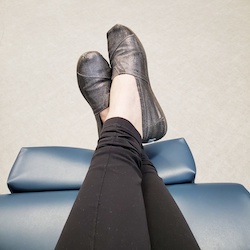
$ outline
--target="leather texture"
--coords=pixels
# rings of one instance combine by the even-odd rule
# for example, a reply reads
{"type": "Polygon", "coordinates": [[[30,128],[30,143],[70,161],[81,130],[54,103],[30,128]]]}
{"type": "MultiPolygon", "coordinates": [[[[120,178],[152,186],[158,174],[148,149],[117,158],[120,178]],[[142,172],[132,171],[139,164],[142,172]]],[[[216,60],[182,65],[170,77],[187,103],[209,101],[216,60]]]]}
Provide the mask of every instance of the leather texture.
{"type": "Polygon", "coordinates": [[[172,140],[156,142],[149,144],[145,145],[144,149],[149,158],[156,167],[159,175],[163,180],[165,184],[191,183],[194,182],[196,173],[196,168],[193,156],[188,145],[185,140],[185,139],[181,138],[172,140]]]}
{"type": "Polygon", "coordinates": [[[99,52],[94,51],[90,51],[85,53],[79,58],[77,66],[77,75],[78,85],[82,94],[91,107],[94,113],[97,123],[99,136],[102,128],[102,122],[100,118],[100,112],[109,107],[109,98],[111,83],[111,70],[108,63],[99,52]]]}
{"type": "Polygon", "coordinates": [[[54,249],[64,225],[66,221],[78,192],[76,191],[58,191],[56,192],[43,192],[25,193],[6,195],[0,195],[0,224],[1,222],[0,231],[0,250],[50,250],[54,249]]]}
{"type": "MultiPolygon", "coordinates": [[[[250,197],[249,193],[243,186],[236,184],[181,184],[168,186],[169,190],[173,196],[184,215],[202,250],[233,249],[249,249],[250,241],[250,197]]],[[[3,250],[49,250],[53,250],[76,197],[79,191],[58,191],[56,192],[33,192],[5,195],[0,195],[0,249],[3,250]]]]}
{"type": "Polygon", "coordinates": [[[124,26],[117,24],[107,32],[109,57],[112,70],[112,80],[116,76],[122,74],[129,74],[135,77],[140,98],[142,112],[143,142],[146,143],[152,141],[158,140],[166,134],[167,130],[167,124],[165,116],[152,90],[149,79],[148,74],[146,54],[140,41],[133,31],[124,26]]]}
{"type": "MultiPolygon", "coordinates": [[[[26,148],[22,148],[13,166],[8,179],[8,187],[12,193],[23,192],[44,191],[67,190],[75,190],[79,189],[84,179],[89,167],[92,156],[94,152],[93,150],[65,147],[28,147],[26,148]]],[[[196,168],[192,154],[186,142],[183,138],[171,140],[155,142],[144,146],[146,152],[158,171],[159,176],[161,176],[165,184],[182,183],[194,182],[196,168]]]]}
{"type": "Polygon", "coordinates": [[[187,184],[168,186],[170,192],[176,201],[188,223],[201,249],[215,250],[220,249],[231,250],[243,250],[250,249],[250,197],[249,193],[242,185],[236,184],[224,184],[187,184]]]}

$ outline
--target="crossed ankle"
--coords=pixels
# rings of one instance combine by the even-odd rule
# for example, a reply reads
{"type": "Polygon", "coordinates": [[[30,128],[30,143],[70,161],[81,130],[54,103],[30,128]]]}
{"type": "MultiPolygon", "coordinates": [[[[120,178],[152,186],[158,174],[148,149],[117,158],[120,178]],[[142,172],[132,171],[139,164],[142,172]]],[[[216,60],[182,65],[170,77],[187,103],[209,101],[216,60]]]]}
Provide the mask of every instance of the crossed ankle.
{"type": "Polygon", "coordinates": [[[100,117],[103,123],[106,121],[109,113],[109,107],[104,110],[100,112],[100,117]]]}

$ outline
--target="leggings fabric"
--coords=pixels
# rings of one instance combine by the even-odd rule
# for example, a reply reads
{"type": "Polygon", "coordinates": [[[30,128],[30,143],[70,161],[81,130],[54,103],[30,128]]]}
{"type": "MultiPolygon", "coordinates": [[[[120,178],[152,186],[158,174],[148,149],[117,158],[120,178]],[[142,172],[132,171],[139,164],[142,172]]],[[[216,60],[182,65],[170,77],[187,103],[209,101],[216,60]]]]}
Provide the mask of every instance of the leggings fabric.
{"type": "Polygon", "coordinates": [[[130,122],[122,118],[111,118],[105,122],[98,143],[97,147],[92,159],[89,170],[79,192],[55,249],[114,250],[126,250],[130,249],[145,250],[152,249],[156,250],[167,249],[199,249],[197,243],[184,218],[172,197],[159,177],[155,168],[145,154],[143,149],[140,135],[130,122]]]}

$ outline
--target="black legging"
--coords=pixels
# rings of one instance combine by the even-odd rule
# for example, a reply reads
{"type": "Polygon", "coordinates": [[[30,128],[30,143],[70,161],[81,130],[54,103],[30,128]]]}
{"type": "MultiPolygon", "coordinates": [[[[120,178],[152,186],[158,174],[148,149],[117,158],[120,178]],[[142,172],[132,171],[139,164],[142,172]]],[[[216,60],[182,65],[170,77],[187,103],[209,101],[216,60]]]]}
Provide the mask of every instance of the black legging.
{"type": "Polygon", "coordinates": [[[161,179],[157,174],[156,170],[145,154],[142,145],[140,135],[130,122],[121,118],[111,118],[105,122],[101,135],[88,172],[80,190],[56,247],[56,249],[113,250],[117,250],[124,249],[128,250],[133,249],[143,250],[152,249],[158,250],[163,249],[199,249],[198,245],[183,216],[161,179]]]}

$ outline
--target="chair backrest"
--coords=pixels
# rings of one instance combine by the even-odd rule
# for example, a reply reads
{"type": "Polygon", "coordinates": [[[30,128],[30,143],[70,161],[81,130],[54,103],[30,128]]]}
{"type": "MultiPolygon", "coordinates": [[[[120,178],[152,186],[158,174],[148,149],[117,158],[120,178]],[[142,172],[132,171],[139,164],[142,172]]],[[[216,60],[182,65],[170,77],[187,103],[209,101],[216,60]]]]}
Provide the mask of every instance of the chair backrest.
{"type": "MultiPolygon", "coordinates": [[[[27,147],[22,148],[13,166],[8,179],[8,187],[12,193],[24,192],[45,191],[74,190],[78,190],[82,183],[88,170],[94,151],[92,150],[68,147],[27,147]]],[[[181,138],[172,140],[156,142],[151,144],[145,145],[145,151],[155,166],[159,175],[163,180],[165,184],[191,183],[194,182],[196,171],[194,160],[191,152],[185,140],[181,138]]]]}

